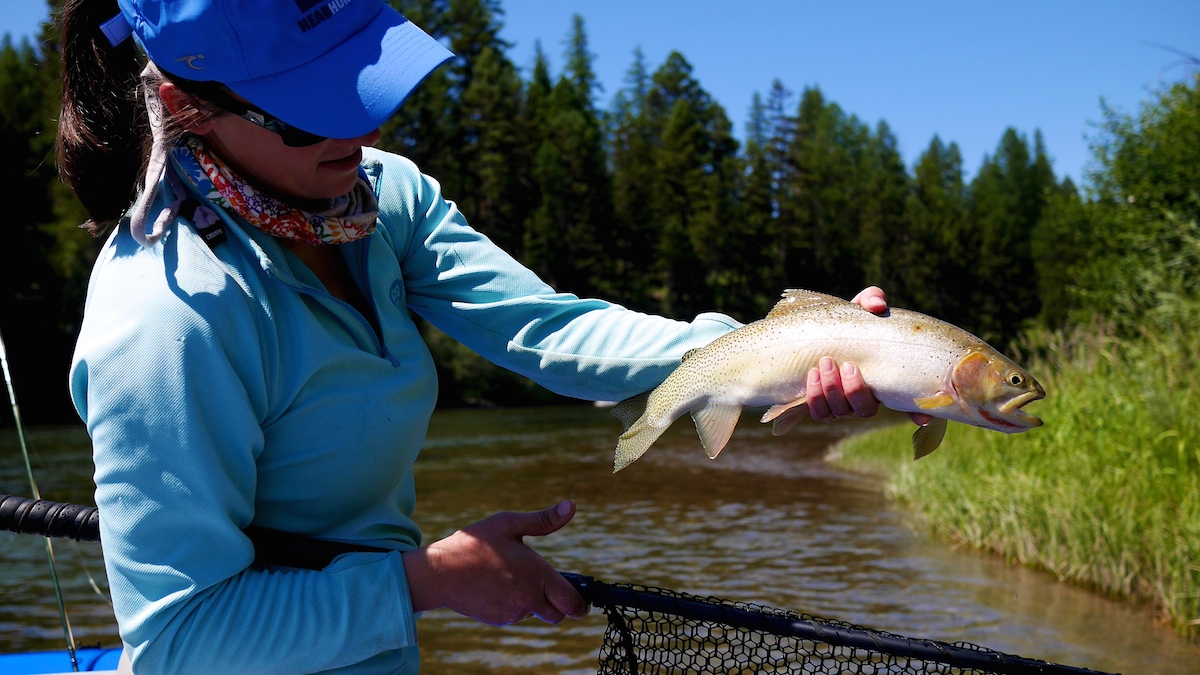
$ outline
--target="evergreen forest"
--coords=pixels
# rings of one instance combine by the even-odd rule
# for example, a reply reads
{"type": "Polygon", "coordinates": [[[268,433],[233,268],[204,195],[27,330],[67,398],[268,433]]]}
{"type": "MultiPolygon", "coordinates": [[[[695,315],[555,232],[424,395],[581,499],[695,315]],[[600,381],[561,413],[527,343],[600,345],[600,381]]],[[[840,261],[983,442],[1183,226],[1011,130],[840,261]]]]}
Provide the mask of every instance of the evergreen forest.
{"type": "MultiPolygon", "coordinates": [[[[849,297],[869,284],[884,287],[892,304],[928,313],[954,323],[1007,350],[1031,330],[1053,331],[1101,321],[1108,330],[1134,334],[1164,298],[1139,276],[1149,262],[1169,259],[1194,229],[1200,206],[1200,81],[1191,73],[1182,83],[1158,93],[1134,114],[1098,107],[1094,170],[1085,189],[1055,175],[1039,131],[1009,128],[979,167],[966,167],[955,141],[934,136],[913,166],[906,165],[886,121],[865,122],[814,87],[792,92],[785,83],[803,73],[780,73],[769,91],[727,105],[749,105],[749,122],[739,140],[723,105],[704,90],[685,54],[673,53],[656,65],[633,53],[624,86],[602,103],[582,18],[563,28],[568,40],[564,55],[542,53],[524,71],[510,59],[500,32],[503,16],[500,0],[414,0],[404,3],[405,15],[448,43],[458,57],[427,80],[383,130],[381,148],[408,156],[438,181],[476,227],[560,291],[599,296],[632,308],[685,319],[712,309],[748,322],[764,315],[786,287],[806,288],[849,297]]],[[[86,216],[55,174],[53,141],[60,95],[57,35],[48,24],[35,44],[5,39],[0,48],[0,143],[11,230],[0,252],[0,322],[25,420],[32,423],[77,422],[67,396],[67,371],[92,261],[100,243],[78,228],[86,216]]],[[[526,381],[498,370],[426,325],[426,335],[442,375],[442,405],[522,405],[560,400],[526,381]]],[[[1171,292],[1195,297],[1197,259],[1171,258],[1171,292]]],[[[12,422],[4,405],[0,425],[12,422]]]]}

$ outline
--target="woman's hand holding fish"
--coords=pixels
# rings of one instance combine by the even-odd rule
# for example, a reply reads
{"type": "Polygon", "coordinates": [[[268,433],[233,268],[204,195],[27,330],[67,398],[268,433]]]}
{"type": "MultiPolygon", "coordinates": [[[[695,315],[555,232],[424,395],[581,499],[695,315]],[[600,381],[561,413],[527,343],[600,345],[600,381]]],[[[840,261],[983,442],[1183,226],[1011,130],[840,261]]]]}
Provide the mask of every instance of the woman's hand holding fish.
{"type": "Polygon", "coordinates": [[[851,301],[876,314],[881,314],[887,311],[888,307],[885,294],[883,290],[876,286],[870,286],[858,293],[851,301]]]}
{"type": "MultiPolygon", "coordinates": [[[[878,411],[880,404],[865,383],[858,368],[852,363],[843,363],[839,369],[831,357],[823,357],[817,367],[810,369],[806,384],[806,392],[810,415],[818,421],[827,421],[856,415],[865,418],[875,415],[878,411]]],[[[888,307],[883,290],[875,286],[871,286],[858,293],[851,301],[876,314],[887,312],[888,307]]],[[[925,414],[911,413],[910,417],[918,426],[928,424],[932,418],[925,414]]]]}
{"type": "Polygon", "coordinates": [[[543,536],[553,533],[568,523],[576,512],[574,502],[567,500],[552,508],[530,513],[503,512],[472,524],[433,544],[406,552],[403,556],[414,612],[444,607],[491,625],[506,625],[534,616],[555,625],[568,616],[577,618],[588,614],[588,606],[574,589],[554,568],[523,541],[524,536],[543,536]]]}

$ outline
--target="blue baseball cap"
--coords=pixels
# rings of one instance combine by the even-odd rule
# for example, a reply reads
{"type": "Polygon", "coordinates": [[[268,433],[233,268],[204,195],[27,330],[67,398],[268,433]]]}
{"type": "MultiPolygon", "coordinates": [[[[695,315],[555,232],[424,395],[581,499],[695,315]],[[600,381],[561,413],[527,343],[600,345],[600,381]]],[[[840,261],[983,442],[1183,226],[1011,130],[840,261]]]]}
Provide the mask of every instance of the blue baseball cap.
{"type": "Polygon", "coordinates": [[[304,131],[331,138],[354,138],[379,128],[426,77],[453,55],[448,49],[381,0],[117,0],[122,13],[113,20],[129,24],[113,28],[111,20],[103,29],[112,38],[129,31],[159,68],[183,79],[220,82],[259,108],[304,131]]]}

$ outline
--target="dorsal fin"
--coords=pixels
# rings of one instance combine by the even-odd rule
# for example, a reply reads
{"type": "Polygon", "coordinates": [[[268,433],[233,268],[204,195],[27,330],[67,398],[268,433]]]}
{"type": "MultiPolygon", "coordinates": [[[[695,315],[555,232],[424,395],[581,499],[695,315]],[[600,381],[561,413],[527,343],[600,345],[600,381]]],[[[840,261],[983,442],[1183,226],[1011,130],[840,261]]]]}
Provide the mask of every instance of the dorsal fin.
{"type": "Polygon", "coordinates": [[[834,296],[801,289],[788,289],[782,294],[782,298],[766,317],[770,318],[785,315],[789,313],[817,305],[832,304],[852,304],[845,300],[834,296]]]}
{"type": "Polygon", "coordinates": [[[702,348],[693,348],[684,353],[681,359],[681,363],[687,360],[702,348]]]}

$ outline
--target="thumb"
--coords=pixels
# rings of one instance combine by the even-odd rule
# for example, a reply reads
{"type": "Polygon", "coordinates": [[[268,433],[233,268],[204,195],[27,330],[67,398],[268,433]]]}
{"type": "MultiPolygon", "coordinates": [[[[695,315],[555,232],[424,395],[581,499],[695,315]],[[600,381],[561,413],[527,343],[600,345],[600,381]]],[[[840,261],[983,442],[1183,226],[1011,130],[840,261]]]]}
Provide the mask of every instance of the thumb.
{"type": "Polygon", "coordinates": [[[516,536],[543,536],[548,535],[560,529],[570,521],[575,513],[575,503],[571,500],[565,500],[557,505],[541,511],[517,514],[509,531],[516,536]]]}

